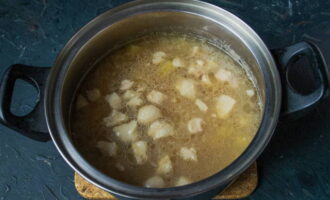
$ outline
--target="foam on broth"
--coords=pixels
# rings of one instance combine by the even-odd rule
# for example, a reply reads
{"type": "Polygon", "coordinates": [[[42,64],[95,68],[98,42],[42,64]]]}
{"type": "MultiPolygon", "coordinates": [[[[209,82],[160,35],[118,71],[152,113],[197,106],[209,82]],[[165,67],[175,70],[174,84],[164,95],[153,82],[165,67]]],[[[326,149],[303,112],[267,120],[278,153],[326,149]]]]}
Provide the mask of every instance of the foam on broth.
{"type": "Polygon", "coordinates": [[[149,187],[170,187],[187,184],[203,179],[219,171],[227,166],[239,156],[247,147],[255,135],[261,119],[261,111],[258,100],[258,93],[242,67],[220,49],[204,41],[185,35],[162,35],[149,36],[125,46],[104,57],[87,76],[79,87],[75,107],[72,112],[71,124],[74,142],[81,153],[90,163],[103,172],[114,178],[131,184],[149,187]],[[122,131],[133,130],[132,125],[136,125],[134,133],[126,134],[122,131]],[[161,131],[162,137],[158,137],[161,131]]]}

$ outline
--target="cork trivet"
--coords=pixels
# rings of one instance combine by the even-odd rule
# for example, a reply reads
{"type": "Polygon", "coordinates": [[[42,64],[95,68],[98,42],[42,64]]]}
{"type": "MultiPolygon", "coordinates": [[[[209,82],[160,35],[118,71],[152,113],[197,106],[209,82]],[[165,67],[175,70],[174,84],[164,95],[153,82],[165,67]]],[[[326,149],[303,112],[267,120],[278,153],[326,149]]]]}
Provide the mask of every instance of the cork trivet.
{"type": "MultiPolygon", "coordinates": [[[[254,191],[256,187],[258,182],[257,167],[256,163],[254,163],[243,173],[242,173],[238,179],[220,194],[215,197],[214,196],[214,200],[229,199],[238,199],[246,197],[250,195],[254,191]]],[[[97,187],[83,179],[79,174],[75,173],[74,182],[75,180],[75,186],[77,190],[81,196],[87,199],[96,200],[118,200],[107,192],[97,187]]]]}

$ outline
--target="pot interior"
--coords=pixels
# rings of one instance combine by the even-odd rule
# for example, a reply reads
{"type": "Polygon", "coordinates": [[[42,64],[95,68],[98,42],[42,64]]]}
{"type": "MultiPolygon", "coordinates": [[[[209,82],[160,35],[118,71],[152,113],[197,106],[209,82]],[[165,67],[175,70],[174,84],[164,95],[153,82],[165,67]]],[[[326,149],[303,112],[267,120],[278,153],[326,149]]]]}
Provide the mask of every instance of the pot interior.
{"type": "Polygon", "coordinates": [[[214,21],[208,18],[198,15],[182,12],[154,12],[150,13],[142,13],[128,17],[109,26],[97,33],[81,48],[74,58],[66,74],[65,78],[63,96],[63,110],[65,121],[69,127],[71,105],[74,98],[75,92],[80,83],[97,62],[112,51],[128,43],[151,33],[159,32],[178,33],[183,33],[204,39],[223,50],[227,53],[244,68],[258,90],[260,94],[260,103],[262,110],[265,99],[265,94],[264,90],[265,86],[263,76],[252,49],[245,43],[247,38],[244,37],[244,32],[238,32],[220,21],[214,21]]]}

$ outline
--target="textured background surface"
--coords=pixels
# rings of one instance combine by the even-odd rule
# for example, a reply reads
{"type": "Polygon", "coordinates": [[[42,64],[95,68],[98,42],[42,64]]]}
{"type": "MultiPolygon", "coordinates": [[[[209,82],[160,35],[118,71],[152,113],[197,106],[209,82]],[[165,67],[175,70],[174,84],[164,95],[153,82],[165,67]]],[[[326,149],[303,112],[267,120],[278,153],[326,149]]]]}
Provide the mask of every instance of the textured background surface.
{"type": "MultiPolygon", "coordinates": [[[[278,199],[321,200],[330,199],[330,99],[328,99],[316,109],[298,121],[279,124],[273,139],[259,160],[260,182],[258,189],[247,199],[278,199]]],[[[128,1],[120,0],[0,0],[0,74],[11,64],[18,63],[40,66],[51,66],[58,52],[75,32],[86,23],[99,14],[115,6],[128,1]]],[[[14,199],[71,199],[81,199],[73,187],[73,172],[60,156],[51,142],[41,143],[30,140],[3,126],[0,126],[0,200],[14,199]]],[[[257,0],[253,1],[235,0],[214,0],[209,1],[234,13],[256,30],[269,48],[283,47],[305,39],[309,39],[319,44],[329,64],[330,62],[330,1],[316,0],[312,1],[302,0],[257,0]]],[[[35,91],[30,87],[18,82],[18,95],[12,106],[13,112],[19,114],[29,111],[33,107],[35,91]]]]}

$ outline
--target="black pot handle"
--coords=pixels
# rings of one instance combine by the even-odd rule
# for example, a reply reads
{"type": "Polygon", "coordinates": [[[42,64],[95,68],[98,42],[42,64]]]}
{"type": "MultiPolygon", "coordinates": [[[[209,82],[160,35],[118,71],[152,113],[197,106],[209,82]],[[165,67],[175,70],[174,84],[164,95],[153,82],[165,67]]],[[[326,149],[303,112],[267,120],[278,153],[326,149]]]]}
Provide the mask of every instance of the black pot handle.
{"type": "Polygon", "coordinates": [[[326,64],[321,52],[318,47],[314,44],[310,42],[301,42],[282,49],[278,49],[272,50],[272,52],[280,72],[282,85],[283,94],[282,107],[282,118],[296,118],[301,116],[318,104],[323,98],[327,95],[329,87],[329,72],[326,64]],[[315,89],[312,93],[305,95],[299,93],[290,86],[288,75],[288,71],[295,61],[296,61],[303,56],[306,56],[309,61],[314,76],[316,81],[320,83],[317,89],[315,89]]]}
{"type": "Polygon", "coordinates": [[[50,68],[46,67],[33,67],[20,64],[16,64],[9,67],[5,72],[2,77],[0,84],[0,122],[5,125],[30,138],[40,141],[46,141],[50,140],[50,138],[47,127],[44,111],[44,91],[50,68]],[[17,116],[11,113],[10,109],[15,82],[18,78],[26,81],[33,86],[38,90],[38,101],[34,109],[28,114],[24,116],[17,116]]]}

